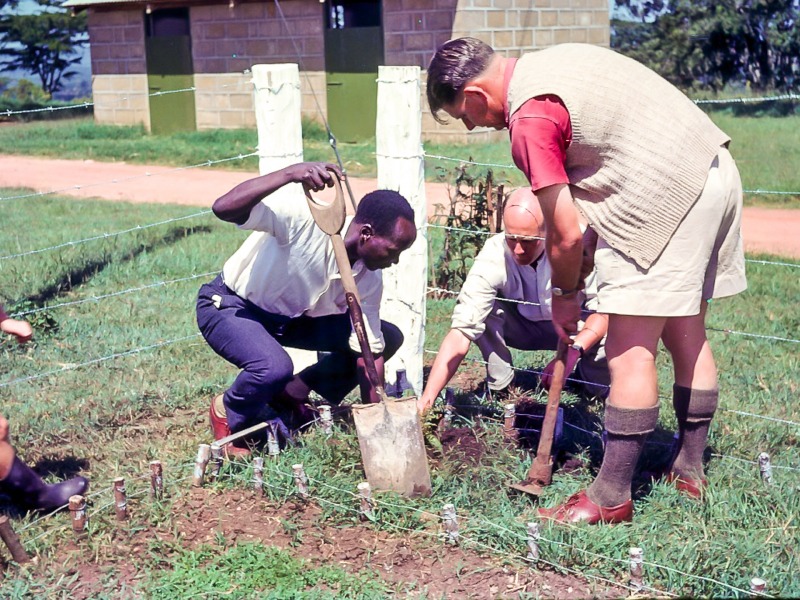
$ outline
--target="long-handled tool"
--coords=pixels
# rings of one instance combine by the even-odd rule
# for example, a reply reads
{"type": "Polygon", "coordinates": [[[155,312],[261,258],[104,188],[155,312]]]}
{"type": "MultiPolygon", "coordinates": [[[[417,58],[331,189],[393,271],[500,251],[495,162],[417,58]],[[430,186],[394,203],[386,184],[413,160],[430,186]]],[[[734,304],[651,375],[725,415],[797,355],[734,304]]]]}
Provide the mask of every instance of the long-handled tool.
{"type": "Polygon", "coordinates": [[[557,349],[551,384],[536,455],[525,480],[519,483],[510,484],[510,488],[536,496],[542,495],[543,489],[551,483],[553,466],[552,453],[553,440],[564,377],[567,346],[560,340],[557,349]]]}
{"type": "Polygon", "coordinates": [[[341,232],[345,219],[345,207],[341,183],[338,177],[334,174],[336,192],[334,201],[329,204],[320,204],[312,198],[309,189],[305,188],[308,204],[315,222],[331,239],[352,323],[360,345],[368,378],[381,401],[375,404],[352,405],[353,412],[366,478],[375,491],[394,491],[407,495],[429,495],[431,491],[430,477],[421,424],[416,405],[416,398],[389,399],[386,395],[379,377],[366,333],[358,292],[341,232]]]}

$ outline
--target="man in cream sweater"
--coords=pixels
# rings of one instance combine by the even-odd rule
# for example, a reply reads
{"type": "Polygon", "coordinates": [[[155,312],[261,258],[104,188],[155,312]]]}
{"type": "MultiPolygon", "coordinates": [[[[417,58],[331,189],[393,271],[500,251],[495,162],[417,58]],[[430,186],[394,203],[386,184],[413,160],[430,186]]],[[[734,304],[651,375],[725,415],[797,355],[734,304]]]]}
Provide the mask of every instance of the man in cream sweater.
{"type": "Polygon", "coordinates": [[[660,76],[635,61],[604,48],[581,44],[563,44],[515,58],[502,57],[476,38],[460,38],[440,45],[428,68],[427,94],[431,111],[438,118],[441,111],[471,128],[483,126],[509,130],[514,163],[525,173],[543,209],[547,229],[546,249],[552,268],[552,319],[558,335],[566,341],[576,330],[580,314],[578,285],[583,249],[579,212],[600,237],[594,254],[598,277],[598,311],[610,314],[606,348],[612,381],[604,419],[608,437],[602,466],[593,484],[553,509],[540,511],[542,516],[560,522],[616,523],[632,520],[631,479],[645,439],[656,426],[659,408],[655,360],[659,339],[672,356],[674,371],[673,402],[679,426],[679,443],[666,477],[683,493],[699,499],[706,485],[702,461],[709,428],[718,403],[717,369],[704,331],[707,300],[737,294],[746,288],[740,228],[742,195],[739,173],[727,149],[730,140],[694,103],[660,76]]]}

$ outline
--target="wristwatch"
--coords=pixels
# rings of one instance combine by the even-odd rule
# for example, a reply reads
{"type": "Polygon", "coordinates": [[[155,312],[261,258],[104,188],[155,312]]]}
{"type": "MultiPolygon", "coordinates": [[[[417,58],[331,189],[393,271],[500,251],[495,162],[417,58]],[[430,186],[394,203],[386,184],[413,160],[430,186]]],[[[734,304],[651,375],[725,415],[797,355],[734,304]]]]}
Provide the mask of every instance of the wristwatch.
{"type": "Polygon", "coordinates": [[[567,297],[577,293],[578,289],[577,288],[570,290],[565,290],[559,287],[554,286],[550,289],[553,296],[562,297],[567,297]]]}
{"type": "Polygon", "coordinates": [[[570,347],[571,349],[576,350],[581,358],[584,356],[584,347],[577,341],[573,341],[573,342],[570,347]]]}

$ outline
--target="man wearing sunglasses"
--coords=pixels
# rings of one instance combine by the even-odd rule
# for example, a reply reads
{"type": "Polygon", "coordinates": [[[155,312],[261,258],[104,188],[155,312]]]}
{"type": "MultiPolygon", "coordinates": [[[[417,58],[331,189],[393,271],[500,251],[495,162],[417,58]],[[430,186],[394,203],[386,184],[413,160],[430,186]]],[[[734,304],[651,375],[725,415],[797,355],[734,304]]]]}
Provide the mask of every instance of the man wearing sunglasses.
{"type": "MultiPolygon", "coordinates": [[[[429,410],[438,395],[454,375],[473,341],[477,344],[486,363],[488,390],[496,394],[507,389],[515,379],[510,348],[525,350],[555,350],[559,338],[552,324],[551,297],[559,292],[550,285],[550,266],[544,251],[544,219],[540,205],[529,187],[515,190],[506,202],[503,213],[505,232],[489,238],[473,264],[461,290],[453,315],[451,329],[442,342],[418,404],[421,414],[429,410]]],[[[606,395],[609,382],[608,368],[601,342],[607,330],[607,316],[590,311],[595,304],[593,274],[587,274],[587,287],[580,292],[585,307],[583,326],[574,337],[568,350],[565,378],[578,366],[574,378],[588,395],[606,395]]],[[[550,361],[542,375],[542,384],[550,386],[554,361],[550,361]]],[[[593,236],[589,230],[586,238],[593,236]]]]}

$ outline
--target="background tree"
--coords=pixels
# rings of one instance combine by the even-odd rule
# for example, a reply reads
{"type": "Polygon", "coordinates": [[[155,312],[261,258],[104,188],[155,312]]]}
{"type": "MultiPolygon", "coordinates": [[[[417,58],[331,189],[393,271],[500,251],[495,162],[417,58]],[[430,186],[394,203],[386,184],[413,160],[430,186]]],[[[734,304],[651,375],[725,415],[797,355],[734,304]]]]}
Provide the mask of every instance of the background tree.
{"type": "Polygon", "coordinates": [[[639,22],[614,22],[612,44],[618,50],[646,64],[683,89],[705,88],[717,91],[727,85],[744,85],[756,91],[772,90],[793,91],[798,89],[800,73],[800,0],[672,0],[667,4],[661,1],[616,0],[618,5],[627,9],[639,22]]]}
{"type": "MultiPolygon", "coordinates": [[[[73,16],[59,7],[55,0],[36,0],[40,11],[35,14],[5,14],[0,17],[0,66],[10,70],[21,70],[37,75],[41,81],[42,88],[50,95],[59,90],[64,80],[74,76],[75,72],[68,69],[81,60],[79,48],[87,43],[87,19],[85,13],[73,16]]],[[[16,5],[14,1],[0,0],[3,4],[16,5]]]]}

